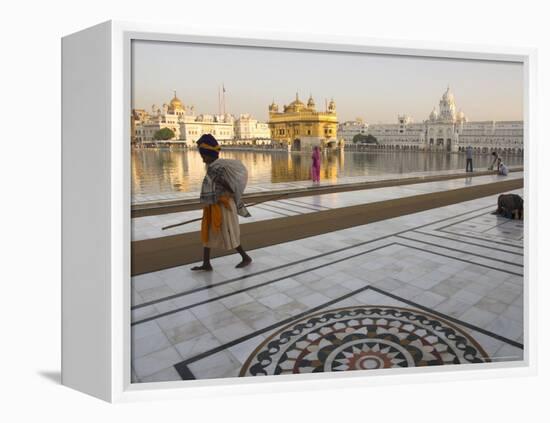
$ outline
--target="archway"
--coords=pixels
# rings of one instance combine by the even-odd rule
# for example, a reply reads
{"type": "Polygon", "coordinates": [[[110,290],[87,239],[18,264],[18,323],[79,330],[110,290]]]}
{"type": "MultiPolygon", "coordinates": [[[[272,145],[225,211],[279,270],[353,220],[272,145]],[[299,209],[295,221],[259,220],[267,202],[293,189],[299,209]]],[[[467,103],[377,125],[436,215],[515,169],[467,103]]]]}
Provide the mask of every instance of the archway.
{"type": "Polygon", "coordinates": [[[292,148],[295,150],[301,150],[301,143],[300,139],[296,139],[293,141],[292,148]]]}

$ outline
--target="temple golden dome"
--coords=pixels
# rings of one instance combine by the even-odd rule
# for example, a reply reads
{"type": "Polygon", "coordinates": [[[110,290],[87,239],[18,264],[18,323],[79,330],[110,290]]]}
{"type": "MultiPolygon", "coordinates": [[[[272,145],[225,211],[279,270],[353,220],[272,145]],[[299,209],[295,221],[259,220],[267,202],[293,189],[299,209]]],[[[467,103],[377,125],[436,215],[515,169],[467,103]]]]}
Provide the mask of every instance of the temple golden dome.
{"type": "Polygon", "coordinates": [[[174,96],[170,102],[170,108],[174,110],[180,109],[184,109],[184,106],[181,100],[176,96],[176,92],[174,92],[174,96]]]}
{"type": "Polygon", "coordinates": [[[296,97],[295,101],[291,102],[287,107],[288,110],[291,111],[300,111],[306,107],[306,105],[301,101],[299,99],[298,93],[296,93],[296,97]]]}

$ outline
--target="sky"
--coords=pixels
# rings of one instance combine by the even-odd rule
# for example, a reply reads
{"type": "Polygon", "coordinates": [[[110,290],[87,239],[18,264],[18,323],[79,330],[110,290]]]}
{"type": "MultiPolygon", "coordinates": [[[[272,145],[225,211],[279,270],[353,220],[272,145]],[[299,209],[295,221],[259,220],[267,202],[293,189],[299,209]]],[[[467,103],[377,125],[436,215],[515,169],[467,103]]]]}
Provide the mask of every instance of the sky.
{"type": "Polygon", "coordinates": [[[294,100],[297,92],[304,104],[312,94],[318,110],[324,110],[326,100],[334,99],[339,122],[360,118],[369,123],[396,123],[398,114],[409,114],[417,123],[427,119],[433,107],[439,108],[439,101],[448,86],[454,94],[457,108],[465,113],[469,120],[523,120],[523,65],[518,63],[395,56],[227,46],[203,45],[181,43],[134,41],[132,48],[132,107],[150,110],[152,103],[160,107],[171,99],[175,90],[179,99],[187,106],[194,105],[196,114],[218,114],[218,91],[223,84],[226,91],[226,111],[235,115],[247,113],[262,121],[268,121],[268,106],[274,100],[282,112],[282,106],[294,100]]]}

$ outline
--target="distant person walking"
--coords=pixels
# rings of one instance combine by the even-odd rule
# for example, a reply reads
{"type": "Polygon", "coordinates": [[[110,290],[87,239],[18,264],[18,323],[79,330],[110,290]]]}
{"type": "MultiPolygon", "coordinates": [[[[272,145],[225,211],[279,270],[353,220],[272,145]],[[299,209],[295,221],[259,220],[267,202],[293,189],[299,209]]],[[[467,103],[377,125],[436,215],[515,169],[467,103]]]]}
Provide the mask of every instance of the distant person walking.
{"type": "Polygon", "coordinates": [[[320,149],[317,145],[313,149],[312,155],[311,176],[313,182],[316,183],[320,183],[321,158],[320,153],[320,149]]]}
{"type": "Polygon", "coordinates": [[[501,157],[500,157],[496,151],[492,151],[493,161],[488,169],[488,170],[492,170],[494,169],[496,163],[496,169],[498,172],[500,164],[502,161],[501,157]]]}
{"type": "Polygon", "coordinates": [[[471,145],[468,145],[466,149],[466,172],[473,172],[473,149],[471,145]]]}

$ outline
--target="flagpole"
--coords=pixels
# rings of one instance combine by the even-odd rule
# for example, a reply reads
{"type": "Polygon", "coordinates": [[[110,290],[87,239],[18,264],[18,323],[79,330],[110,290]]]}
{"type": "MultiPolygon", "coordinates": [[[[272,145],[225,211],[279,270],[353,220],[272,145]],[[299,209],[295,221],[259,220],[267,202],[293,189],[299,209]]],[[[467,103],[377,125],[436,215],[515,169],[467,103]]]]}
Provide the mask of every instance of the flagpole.
{"type": "Polygon", "coordinates": [[[226,111],[225,94],[225,87],[223,83],[222,86],[222,91],[223,107],[223,115],[225,116],[226,111]]]}
{"type": "Polygon", "coordinates": [[[219,85],[218,88],[218,113],[221,114],[221,97],[220,90],[221,92],[219,85]]]}

